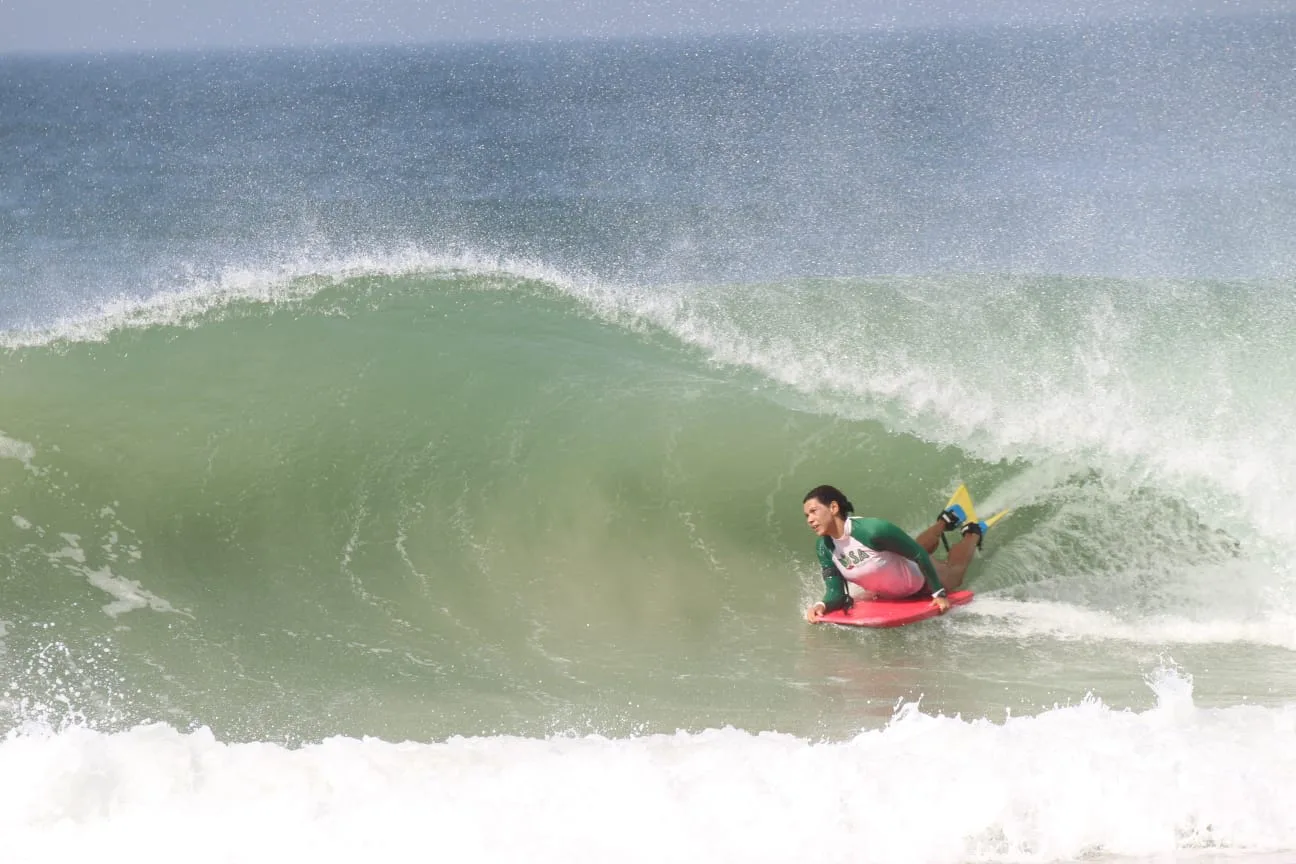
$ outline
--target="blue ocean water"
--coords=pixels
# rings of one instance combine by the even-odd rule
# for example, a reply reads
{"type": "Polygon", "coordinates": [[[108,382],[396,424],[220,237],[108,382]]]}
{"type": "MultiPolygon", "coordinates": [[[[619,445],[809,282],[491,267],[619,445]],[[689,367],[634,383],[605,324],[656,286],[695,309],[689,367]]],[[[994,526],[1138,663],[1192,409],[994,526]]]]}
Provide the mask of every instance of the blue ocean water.
{"type": "Polygon", "coordinates": [[[855,861],[1280,860],[1296,848],[1289,779],[1295,766],[1290,488],[1296,487],[1295,382],[1296,18],[1226,17],[1046,30],[995,28],[801,36],[141,55],[0,57],[0,765],[0,822],[15,860],[69,859],[132,846],[136,860],[314,858],[427,849],[464,859],[799,860],[817,835],[817,857],[855,861]],[[800,614],[821,590],[800,496],[821,482],[838,483],[863,510],[918,531],[960,481],[988,508],[1015,511],[988,539],[970,577],[979,599],[950,617],[888,634],[809,627],[800,614]]]}

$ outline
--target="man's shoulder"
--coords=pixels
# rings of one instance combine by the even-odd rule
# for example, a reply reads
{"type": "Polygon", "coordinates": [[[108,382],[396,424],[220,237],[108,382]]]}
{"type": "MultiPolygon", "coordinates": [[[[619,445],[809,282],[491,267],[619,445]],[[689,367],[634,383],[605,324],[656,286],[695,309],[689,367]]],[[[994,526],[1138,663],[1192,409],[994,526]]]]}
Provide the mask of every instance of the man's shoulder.
{"type": "Polygon", "coordinates": [[[866,537],[875,536],[880,533],[885,533],[896,529],[894,524],[884,519],[872,517],[854,517],[850,517],[850,532],[852,536],[861,541],[866,537]]]}

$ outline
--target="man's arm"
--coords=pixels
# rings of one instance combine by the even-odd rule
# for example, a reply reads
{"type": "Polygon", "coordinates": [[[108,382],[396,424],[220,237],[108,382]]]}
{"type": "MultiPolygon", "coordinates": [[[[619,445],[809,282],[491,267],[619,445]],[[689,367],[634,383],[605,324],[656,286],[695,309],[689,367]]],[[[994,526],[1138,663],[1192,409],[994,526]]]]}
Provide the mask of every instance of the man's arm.
{"type": "Polygon", "coordinates": [[[821,567],[821,574],[825,584],[825,593],[822,601],[826,612],[847,608],[851,605],[851,598],[847,588],[845,580],[833,561],[831,548],[823,538],[819,538],[816,547],[817,554],[821,567]]]}
{"type": "Polygon", "coordinates": [[[826,612],[830,612],[849,607],[851,603],[851,598],[847,589],[845,580],[835,566],[822,567],[822,574],[825,584],[825,593],[822,601],[826,612]]]}
{"type": "Polygon", "coordinates": [[[852,519],[852,536],[860,542],[876,550],[896,553],[913,560],[917,563],[927,585],[933,595],[943,596],[944,590],[929,555],[910,535],[894,524],[881,519],[871,518],[852,519]]]}

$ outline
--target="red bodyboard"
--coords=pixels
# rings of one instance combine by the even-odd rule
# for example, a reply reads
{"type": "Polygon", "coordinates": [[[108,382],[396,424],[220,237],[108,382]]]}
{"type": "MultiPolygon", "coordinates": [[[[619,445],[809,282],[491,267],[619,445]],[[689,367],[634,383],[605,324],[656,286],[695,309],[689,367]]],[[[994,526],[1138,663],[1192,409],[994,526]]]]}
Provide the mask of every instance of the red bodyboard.
{"type": "MultiPolygon", "coordinates": [[[[876,628],[895,627],[935,617],[939,614],[929,596],[900,600],[890,600],[856,601],[849,609],[830,612],[817,619],[817,623],[825,623],[876,628]]],[[[973,598],[974,592],[964,590],[952,592],[948,596],[951,606],[968,604],[973,598]]]]}

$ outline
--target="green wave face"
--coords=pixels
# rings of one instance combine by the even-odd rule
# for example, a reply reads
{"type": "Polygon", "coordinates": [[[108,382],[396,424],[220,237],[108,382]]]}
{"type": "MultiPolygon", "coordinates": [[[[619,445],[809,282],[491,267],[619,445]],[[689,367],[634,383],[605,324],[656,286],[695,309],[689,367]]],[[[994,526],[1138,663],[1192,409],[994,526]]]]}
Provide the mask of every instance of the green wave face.
{"type": "MultiPolygon", "coordinates": [[[[811,537],[800,516],[803,492],[824,481],[842,486],[861,511],[921,529],[957,482],[967,482],[988,509],[1016,506],[972,574],[985,595],[1067,601],[1118,615],[1158,608],[1172,596],[1189,614],[1219,607],[1204,598],[1223,567],[1235,574],[1238,620],[1288,582],[1271,551],[1283,530],[1263,522],[1267,493],[1293,471],[1289,451],[1276,451],[1272,477],[1242,477],[1257,441],[1211,421],[1206,402],[1185,399],[1189,382],[1234,400],[1228,423],[1271,405],[1239,358],[1268,364],[1282,325],[1227,300],[1218,286],[1134,286],[1096,282],[886,280],[614,291],[490,272],[443,271],[290,280],[275,297],[230,299],[83,338],[28,339],[2,359],[0,385],[6,412],[0,478],[7,560],[4,660],[16,684],[7,702],[16,719],[67,712],[112,725],[150,717],[211,725],[231,736],[301,738],[339,732],[406,735],[691,726],[725,715],[813,728],[840,722],[806,709],[796,682],[807,674],[800,610],[819,590],[811,537]],[[1135,298],[1152,289],[1216,298],[1215,327],[1194,328],[1135,298]]],[[[885,650],[902,659],[913,646],[889,641],[885,650]]]]}

